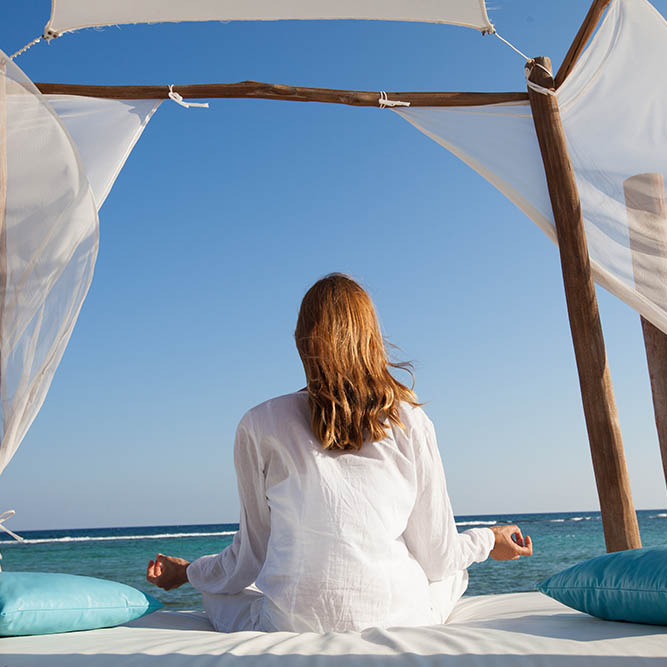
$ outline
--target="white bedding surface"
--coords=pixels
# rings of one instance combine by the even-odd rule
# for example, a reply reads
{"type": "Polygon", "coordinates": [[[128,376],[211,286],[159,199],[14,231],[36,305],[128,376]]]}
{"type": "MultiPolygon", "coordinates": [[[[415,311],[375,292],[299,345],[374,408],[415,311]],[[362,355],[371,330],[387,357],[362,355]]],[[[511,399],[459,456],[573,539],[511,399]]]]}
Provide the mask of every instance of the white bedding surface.
{"type": "Polygon", "coordinates": [[[368,629],[360,633],[269,633],[247,632],[224,634],[214,632],[202,612],[158,612],[120,627],[55,635],[0,639],[0,667],[67,667],[120,665],[130,667],[207,667],[236,664],[250,667],[255,665],[328,666],[344,663],[357,665],[396,665],[476,667],[572,666],[627,667],[636,666],[665,667],[667,663],[667,627],[602,621],[572,610],[538,593],[520,593],[462,598],[447,624],[420,628],[368,629]]]}

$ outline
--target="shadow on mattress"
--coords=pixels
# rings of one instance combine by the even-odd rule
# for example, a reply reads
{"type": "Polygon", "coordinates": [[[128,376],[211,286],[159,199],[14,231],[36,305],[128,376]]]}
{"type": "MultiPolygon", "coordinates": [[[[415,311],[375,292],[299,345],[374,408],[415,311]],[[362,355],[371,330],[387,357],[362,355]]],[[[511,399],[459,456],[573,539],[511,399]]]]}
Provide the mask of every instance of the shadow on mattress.
{"type": "Polygon", "coordinates": [[[271,654],[241,655],[229,654],[209,655],[171,654],[158,655],[134,654],[59,654],[55,656],[20,654],[4,654],[0,660],[3,667],[48,665],[52,667],[116,667],[121,664],[125,667],[213,667],[231,665],[238,667],[266,667],[270,666],[291,667],[337,667],[342,664],[376,667],[382,666],[403,667],[413,665],[423,667],[437,666],[474,667],[632,667],[664,667],[665,657],[645,657],[535,654],[527,655],[498,654],[422,655],[407,653],[399,655],[368,655],[364,654],[322,655],[271,654]]]}
{"type": "MultiPolygon", "coordinates": [[[[587,642],[613,639],[641,637],[656,635],[666,636],[667,630],[661,626],[649,625],[616,621],[607,621],[577,613],[565,613],[550,614],[546,623],[544,614],[533,614],[507,619],[500,619],[475,622],[469,621],[465,623],[466,627],[494,630],[533,635],[537,637],[553,638],[581,642],[587,642]]],[[[448,627],[455,627],[454,623],[448,627]]]]}
{"type": "MultiPolygon", "coordinates": [[[[605,621],[578,613],[551,613],[546,623],[544,614],[529,614],[508,619],[500,619],[477,621],[468,621],[464,624],[453,623],[442,626],[431,626],[427,628],[401,628],[401,632],[405,635],[427,632],[434,633],[441,631],[456,630],[457,626],[485,630],[495,630],[547,638],[562,639],[579,642],[601,641],[611,639],[643,637],[666,634],[665,627],[631,623],[605,621]]],[[[129,627],[191,631],[215,632],[203,612],[173,612],[150,615],[125,624],[129,627]]],[[[391,644],[392,630],[370,628],[359,633],[364,641],[385,646],[391,644]]]]}
{"type": "Polygon", "coordinates": [[[203,611],[164,611],[148,615],[124,624],[125,627],[161,629],[191,631],[200,631],[215,632],[203,611]]]}

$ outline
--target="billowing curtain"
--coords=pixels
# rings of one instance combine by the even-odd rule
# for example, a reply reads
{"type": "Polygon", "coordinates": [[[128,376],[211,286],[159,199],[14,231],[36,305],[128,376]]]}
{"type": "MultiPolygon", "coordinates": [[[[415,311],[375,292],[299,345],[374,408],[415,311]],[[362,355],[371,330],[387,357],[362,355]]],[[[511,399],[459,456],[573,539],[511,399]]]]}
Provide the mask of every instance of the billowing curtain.
{"type": "MultiPolygon", "coordinates": [[[[590,257],[596,282],[627,303],[667,334],[667,229],[663,185],[667,169],[667,88],[664,84],[664,65],[667,61],[667,22],[646,0],[615,0],[591,43],[558,92],[558,102],[580,196],[590,257]]],[[[440,108],[398,108],[395,112],[463,160],[508,197],[556,243],[556,235],[542,162],[528,102],[474,107],[440,108]]]]}

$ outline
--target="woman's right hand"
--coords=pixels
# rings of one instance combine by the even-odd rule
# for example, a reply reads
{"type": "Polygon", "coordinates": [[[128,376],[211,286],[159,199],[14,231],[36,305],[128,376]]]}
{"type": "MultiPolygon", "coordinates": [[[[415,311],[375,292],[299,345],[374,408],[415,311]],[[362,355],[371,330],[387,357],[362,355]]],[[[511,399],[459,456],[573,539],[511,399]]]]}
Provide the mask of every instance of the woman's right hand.
{"type": "Polygon", "coordinates": [[[495,535],[495,544],[490,553],[491,558],[499,561],[516,560],[523,556],[531,556],[533,551],[531,538],[527,535],[523,536],[520,529],[517,525],[490,526],[495,535]]]}
{"type": "Polygon", "coordinates": [[[147,567],[146,579],[151,583],[167,591],[187,583],[187,568],[190,563],[184,559],[157,554],[155,561],[150,560],[147,567]]]}

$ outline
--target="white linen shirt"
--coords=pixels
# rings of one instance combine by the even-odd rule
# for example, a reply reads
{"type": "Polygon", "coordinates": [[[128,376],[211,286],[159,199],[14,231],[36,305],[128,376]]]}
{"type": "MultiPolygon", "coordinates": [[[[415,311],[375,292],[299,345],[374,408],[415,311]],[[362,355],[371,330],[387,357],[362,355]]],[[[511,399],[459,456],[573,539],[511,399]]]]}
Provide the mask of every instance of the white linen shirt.
{"type": "Polygon", "coordinates": [[[433,425],[422,409],[402,402],[399,413],[405,429],[391,424],[382,440],[364,443],[359,451],[325,450],[311,432],[307,391],[301,391],[272,399],[249,410],[240,422],[235,439],[234,455],[241,505],[240,527],[231,545],[219,553],[194,560],[186,570],[189,582],[207,595],[237,594],[253,582],[264,595],[257,609],[256,629],[325,632],[381,627],[426,625],[443,622],[467,586],[466,568],[473,562],[485,560],[494,544],[494,533],[486,527],[457,532],[433,425]]]}

